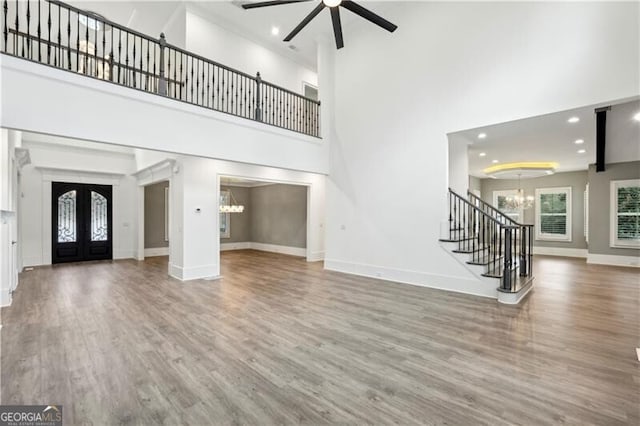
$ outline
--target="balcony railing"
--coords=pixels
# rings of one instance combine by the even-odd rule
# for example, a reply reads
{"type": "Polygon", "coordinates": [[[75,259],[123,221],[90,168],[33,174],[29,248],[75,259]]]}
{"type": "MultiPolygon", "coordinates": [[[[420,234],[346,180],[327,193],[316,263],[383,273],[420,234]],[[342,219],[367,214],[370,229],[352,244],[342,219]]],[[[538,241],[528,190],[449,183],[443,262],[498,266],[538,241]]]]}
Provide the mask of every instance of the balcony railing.
{"type": "Polygon", "coordinates": [[[163,34],[156,39],[114,23],[97,14],[79,9],[56,0],[2,0],[2,32],[0,51],[5,54],[41,63],[60,69],[240,117],[316,137],[320,137],[320,102],[301,95],[263,80],[259,72],[254,76],[231,68],[167,43],[163,34]]]}

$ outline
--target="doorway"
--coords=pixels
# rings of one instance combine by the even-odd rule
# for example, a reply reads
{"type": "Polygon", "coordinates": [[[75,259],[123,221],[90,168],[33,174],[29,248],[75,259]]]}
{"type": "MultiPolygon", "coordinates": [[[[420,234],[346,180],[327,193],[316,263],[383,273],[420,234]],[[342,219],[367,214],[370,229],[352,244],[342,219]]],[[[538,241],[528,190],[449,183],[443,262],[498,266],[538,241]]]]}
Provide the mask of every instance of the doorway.
{"type": "Polygon", "coordinates": [[[112,186],[58,182],[52,182],[52,247],[52,263],[74,262],[79,261],[112,259],[112,186]]]}

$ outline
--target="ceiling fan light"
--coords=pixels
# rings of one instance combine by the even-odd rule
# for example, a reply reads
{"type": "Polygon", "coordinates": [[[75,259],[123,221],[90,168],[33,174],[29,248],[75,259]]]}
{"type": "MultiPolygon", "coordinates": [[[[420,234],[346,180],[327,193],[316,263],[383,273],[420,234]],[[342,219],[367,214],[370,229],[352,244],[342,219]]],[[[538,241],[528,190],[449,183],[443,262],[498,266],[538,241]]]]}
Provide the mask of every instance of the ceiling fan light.
{"type": "Polygon", "coordinates": [[[325,6],[332,7],[336,7],[340,5],[342,1],[343,0],[323,0],[323,4],[324,2],[325,6]]]}

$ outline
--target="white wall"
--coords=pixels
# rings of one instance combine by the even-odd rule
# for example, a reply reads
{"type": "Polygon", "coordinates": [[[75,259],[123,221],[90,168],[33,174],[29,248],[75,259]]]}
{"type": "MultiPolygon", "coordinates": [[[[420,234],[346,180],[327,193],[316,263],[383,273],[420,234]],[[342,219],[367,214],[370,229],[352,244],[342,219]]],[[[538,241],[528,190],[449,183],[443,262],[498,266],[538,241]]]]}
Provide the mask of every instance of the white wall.
{"type": "Polygon", "coordinates": [[[51,237],[52,233],[51,214],[51,182],[56,181],[113,185],[113,258],[135,258],[137,246],[137,195],[135,179],[127,175],[135,170],[135,162],[133,156],[127,156],[123,154],[85,150],[71,147],[49,146],[45,144],[25,141],[23,146],[28,149],[33,163],[23,168],[21,178],[21,209],[19,217],[21,236],[23,262],[25,266],[44,265],[51,263],[51,237]]]}
{"type": "Polygon", "coordinates": [[[337,53],[335,74],[336,118],[336,138],[332,140],[331,167],[327,198],[327,268],[401,280],[421,285],[457,289],[458,278],[470,278],[465,269],[453,261],[438,245],[439,225],[443,217],[447,184],[447,133],[637,95],[639,90],[638,3],[428,3],[412,2],[389,8],[387,18],[399,24],[399,29],[393,34],[363,26],[349,34],[349,46],[337,53]]]}
{"type": "Polygon", "coordinates": [[[11,292],[17,287],[17,271],[19,263],[19,257],[17,251],[17,247],[13,242],[18,240],[17,224],[18,204],[18,193],[17,189],[18,169],[14,148],[21,145],[21,136],[20,132],[5,129],[1,129],[0,142],[0,306],[8,306],[11,302],[11,292]]]}
{"type": "Polygon", "coordinates": [[[316,86],[318,78],[315,72],[238,34],[230,32],[207,20],[196,12],[188,10],[186,14],[186,49],[225,65],[255,76],[256,72],[260,72],[263,79],[298,93],[302,93],[302,81],[307,82],[316,86]]]}
{"type": "Polygon", "coordinates": [[[206,157],[319,173],[328,172],[328,143],[323,140],[233,116],[93,79],[12,57],[2,56],[0,83],[2,87],[0,126],[61,136],[206,157]]]}
{"type": "Polygon", "coordinates": [[[323,175],[299,172],[281,169],[193,157],[180,157],[177,161],[179,172],[172,177],[171,183],[170,256],[169,274],[181,280],[220,276],[219,257],[219,217],[218,208],[220,176],[231,176],[266,181],[307,185],[309,189],[308,203],[307,260],[322,260],[324,253],[324,209],[325,179],[323,175]]]}

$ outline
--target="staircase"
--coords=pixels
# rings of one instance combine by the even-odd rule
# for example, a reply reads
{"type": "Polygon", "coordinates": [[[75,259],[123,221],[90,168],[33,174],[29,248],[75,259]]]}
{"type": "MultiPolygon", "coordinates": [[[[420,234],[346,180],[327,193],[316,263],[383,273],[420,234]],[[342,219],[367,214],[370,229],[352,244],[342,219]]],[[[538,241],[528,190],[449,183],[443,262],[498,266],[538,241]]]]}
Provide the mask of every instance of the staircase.
{"type": "Polygon", "coordinates": [[[490,285],[497,285],[497,300],[503,303],[516,304],[531,290],[533,285],[532,264],[533,225],[519,224],[469,191],[466,199],[449,188],[448,201],[448,235],[440,241],[450,253],[480,279],[490,285]]]}

